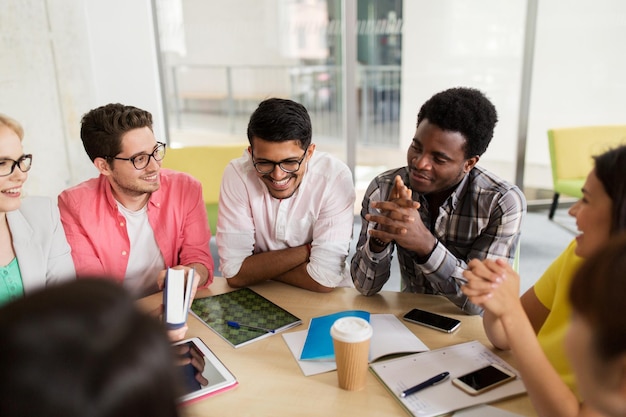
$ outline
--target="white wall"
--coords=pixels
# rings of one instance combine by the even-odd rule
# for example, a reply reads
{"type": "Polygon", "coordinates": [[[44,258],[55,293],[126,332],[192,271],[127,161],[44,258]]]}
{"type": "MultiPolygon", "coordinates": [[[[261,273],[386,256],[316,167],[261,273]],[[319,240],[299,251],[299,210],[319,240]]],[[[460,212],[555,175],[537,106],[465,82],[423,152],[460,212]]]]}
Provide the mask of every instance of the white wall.
{"type": "Polygon", "coordinates": [[[101,105],[114,102],[135,106],[151,112],[153,116],[155,134],[158,139],[165,137],[164,121],[155,36],[151,0],[86,0],[85,11],[90,57],[93,69],[93,85],[95,89],[95,107],[101,105]]]}
{"type": "Polygon", "coordinates": [[[0,111],[15,118],[24,125],[26,134],[24,145],[26,152],[34,153],[33,165],[26,187],[27,194],[56,197],[61,190],[97,174],[84,151],[79,133],[81,116],[91,109],[110,102],[120,102],[141,107],[154,113],[156,135],[164,138],[163,113],[156,61],[156,50],[152,23],[151,4],[149,0],[47,0],[0,0],[0,92],[0,111]]]}
{"type": "Polygon", "coordinates": [[[80,116],[80,109],[89,103],[91,95],[88,60],[83,59],[88,46],[84,43],[85,24],[80,1],[48,2],[41,0],[0,0],[0,56],[0,111],[20,121],[25,129],[24,147],[26,152],[33,154],[33,166],[25,187],[27,193],[55,197],[60,191],[73,183],[73,177],[88,168],[90,164],[83,157],[82,145],[79,138],[78,123],[80,116]]]}

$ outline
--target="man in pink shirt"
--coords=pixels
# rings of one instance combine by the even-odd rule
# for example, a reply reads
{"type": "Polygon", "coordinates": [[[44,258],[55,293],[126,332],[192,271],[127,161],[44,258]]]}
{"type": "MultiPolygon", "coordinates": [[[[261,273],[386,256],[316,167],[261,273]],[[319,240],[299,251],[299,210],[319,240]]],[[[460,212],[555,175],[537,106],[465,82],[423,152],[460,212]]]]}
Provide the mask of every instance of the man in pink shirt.
{"type": "Polygon", "coordinates": [[[152,115],[148,112],[131,106],[109,104],[93,110],[84,115],[81,122],[81,137],[86,152],[100,173],[99,177],[88,180],[61,193],[58,200],[61,217],[78,277],[109,276],[119,281],[138,298],[161,290],[167,268],[196,269],[195,286],[209,286],[213,277],[213,261],[209,247],[210,233],[200,183],[189,175],[161,168],[161,162],[165,155],[165,144],[156,141],[152,128],[152,115]]]}

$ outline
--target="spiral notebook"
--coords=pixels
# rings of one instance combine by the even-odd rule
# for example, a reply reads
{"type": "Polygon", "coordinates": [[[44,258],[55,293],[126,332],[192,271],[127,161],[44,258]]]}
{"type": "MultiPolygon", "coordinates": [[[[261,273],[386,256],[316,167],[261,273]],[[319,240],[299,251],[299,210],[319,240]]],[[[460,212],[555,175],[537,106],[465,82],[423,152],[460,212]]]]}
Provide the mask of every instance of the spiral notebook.
{"type": "Polygon", "coordinates": [[[385,386],[393,397],[397,399],[410,414],[416,417],[428,417],[437,416],[480,404],[489,403],[526,392],[523,382],[514,368],[478,341],[472,341],[394,359],[380,361],[370,365],[370,369],[374,374],[385,386]],[[518,375],[516,379],[482,394],[473,396],[466,393],[453,385],[451,380],[456,377],[489,364],[496,363],[518,375]],[[399,395],[402,391],[432,376],[445,371],[450,372],[450,379],[440,384],[403,398],[399,395]]]}
{"type": "Polygon", "coordinates": [[[302,323],[301,319],[264,297],[249,288],[242,288],[231,292],[194,300],[191,306],[191,313],[197,317],[232,346],[237,348],[296,326],[302,323]],[[229,326],[228,322],[235,322],[241,325],[237,328],[229,326]],[[259,329],[267,329],[272,331],[261,330],[259,329]]]}

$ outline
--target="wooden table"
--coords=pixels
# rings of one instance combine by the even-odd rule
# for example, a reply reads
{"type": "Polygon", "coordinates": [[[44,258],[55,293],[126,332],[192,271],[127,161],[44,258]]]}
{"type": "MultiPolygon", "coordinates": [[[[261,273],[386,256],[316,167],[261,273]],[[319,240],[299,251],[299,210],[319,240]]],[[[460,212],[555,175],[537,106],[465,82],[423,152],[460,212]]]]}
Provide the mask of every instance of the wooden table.
{"type": "MultiPolygon", "coordinates": [[[[238,379],[240,385],[232,390],[184,407],[183,412],[185,416],[352,416],[407,416],[408,414],[371,372],[367,378],[367,386],[363,391],[349,392],[338,388],[336,371],[305,377],[280,334],[254,342],[236,350],[194,316],[189,316],[187,337],[200,337],[238,379]]],[[[420,308],[457,318],[462,321],[460,329],[451,335],[406,322],[406,326],[431,349],[476,340],[493,349],[484,332],[481,318],[477,316],[467,316],[445,298],[439,296],[383,291],[371,297],[362,296],[354,288],[337,288],[333,292],[324,294],[311,292],[284,284],[270,281],[250,288],[303,319],[303,324],[287,331],[296,331],[306,329],[311,318],[344,310],[358,309],[376,313],[393,313],[399,318],[413,308],[420,308]]],[[[526,416],[536,416],[528,397],[524,395],[501,401],[491,405],[526,416]]],[[[210,288],[198,292],[197,298],[224,293],[232,290],[221,277],[216,277],[210,288]]],[[[149,309],[158,306],[161,300],[160,293],[138,301],[142,306],[149,309]]],[[[512,356],[509,352],[494,350],[501,357],[515,366],[512,356]]]]}

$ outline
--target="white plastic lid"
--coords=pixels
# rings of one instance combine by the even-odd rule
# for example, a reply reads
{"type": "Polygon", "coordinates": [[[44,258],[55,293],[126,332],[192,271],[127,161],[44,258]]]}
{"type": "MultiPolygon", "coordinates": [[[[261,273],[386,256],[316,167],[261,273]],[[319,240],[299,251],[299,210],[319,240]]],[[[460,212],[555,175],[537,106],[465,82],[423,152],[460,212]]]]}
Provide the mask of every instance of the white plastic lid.
{"type": "Polygon", "coordinates": [[[336,320],[333,324],[330,331],[332,338],[347,343],[355,343],[370,339],[373,333],[373,329],[369,322],[359,317],[344,317],[336,320]]]}

